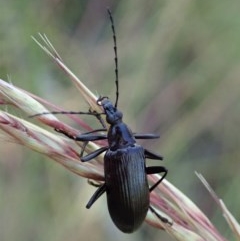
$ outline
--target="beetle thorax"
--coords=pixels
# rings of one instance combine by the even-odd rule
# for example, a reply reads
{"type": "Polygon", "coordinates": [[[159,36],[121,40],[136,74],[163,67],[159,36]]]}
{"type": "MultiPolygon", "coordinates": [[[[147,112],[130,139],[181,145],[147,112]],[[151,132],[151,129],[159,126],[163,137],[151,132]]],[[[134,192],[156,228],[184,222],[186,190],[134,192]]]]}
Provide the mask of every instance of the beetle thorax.
{"type": "Polygon", "coordinates": [[[130,146],[134,146],[134,145],[136,142],[132,132],[125,123],[121,122],[118,123],[110,126],[108,133],[108,138],[109,148],[113,151],[119,149],[125,148],[130,146]]]}

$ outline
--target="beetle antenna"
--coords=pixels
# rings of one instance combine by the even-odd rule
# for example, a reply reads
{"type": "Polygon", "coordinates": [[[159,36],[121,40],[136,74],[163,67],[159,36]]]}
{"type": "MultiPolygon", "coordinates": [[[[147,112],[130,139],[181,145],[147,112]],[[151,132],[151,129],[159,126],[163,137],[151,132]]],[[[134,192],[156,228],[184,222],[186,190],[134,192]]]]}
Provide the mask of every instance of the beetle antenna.
{"type": "Polygon", "coordinates": [[[52,114],[55,115],[61,114],[62,115],[70,114],[68,115],[88,115],[97,116],[95,117],[105,114],[105,113],[89,112],[83,112],[77,111],[79,112],[71,111],[52,111],[48,112],[44,112],[36,114],[29,116],[29,118],[33,118],[39,116],[52,114]]]}
{"type": "Polygon", "coordinates": [[[116,90],[116,94],[115,107],[117,107],[119,95],[119,88],[118,71],[118,61],[117,50],[116,35],[115,31],[114,22],[110,9],[108,8],[107,10],[108,12],[111,24],[112,31],[113,35],[114,48],[114,52],[115,58],[114,56],[115,64],[115,74],[116,80],[115,78],[116,90]]]}

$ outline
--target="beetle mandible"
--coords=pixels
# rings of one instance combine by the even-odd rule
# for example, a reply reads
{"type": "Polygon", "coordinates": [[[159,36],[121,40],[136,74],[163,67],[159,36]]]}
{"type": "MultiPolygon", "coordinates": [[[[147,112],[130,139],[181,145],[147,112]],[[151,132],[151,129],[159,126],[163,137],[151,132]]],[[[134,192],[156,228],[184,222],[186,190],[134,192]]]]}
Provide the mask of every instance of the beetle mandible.
{"type": "MultiPolygon", "coordinates": [[[[99,129],[76,136],[72,136],[61,130],[55,130],[61,133],[76,141],[81,141],[86,143],[90,141],[95,141],[107,139],[109,145],[100,148],[89,154],[83,156],[86,144],[81,153],[81,161],[84,162],[90,161],[102,153],[106,152],[104,156],[104,172],[105,182],[100,185],[85,207],[89,209],[93,204],[102,194],[106,193],[108,209],[112,220],[117,227],[123,232],[128,233],[134,232],[143,222],[149,209],[162,221],[171,224],[167,219],[159,215],[150,205],[150,194],[161,182],[166,177],[168,170],[162,166],[153,166],[147,167],[145,160],[147,157],[148,159],[163,160],[162,156],[144,148],[140,145],[136,143],[136,139],[155,139],[160,137],[155,134],[141,134],[133,133],[127,125],[122,120],[123,114],[117,108],[119,94],[118,87],[118,66],[117,49],[115,29],[111,12],[108,8],[108,13],[110,18],[113,34],[115,59],[116,93],[116,98],[115,105],[106,97],[99,97],[96,103],[103,108],[106,121],[110,125],[108,132],[104,125],[104,129],[99,129]],[[162,177],[150,188],[147,179],[148,174],[163,173],[162,177]],[[107,131],[107,135],[100,133],[100,131],[107,131]]],[[[88,114],[97,115],[89,112],[88,114]]]]}

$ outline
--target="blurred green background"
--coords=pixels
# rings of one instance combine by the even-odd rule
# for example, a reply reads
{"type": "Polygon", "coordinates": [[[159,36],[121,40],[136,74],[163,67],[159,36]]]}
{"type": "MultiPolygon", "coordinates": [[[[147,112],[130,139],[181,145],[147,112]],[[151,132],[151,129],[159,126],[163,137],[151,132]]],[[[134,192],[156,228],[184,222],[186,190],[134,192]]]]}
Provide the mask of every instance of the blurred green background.
{"type": "MultiPolygon", "coordinates": [[[[110,7],[114,15],[119,56],[120,94],[119,108],[124,112],[124,119],[134,131],[161,133],[161,140],[142,142],[146,147],[159,152],[165,157],[164,164],[169,170],[168,180],[189,196],[208,216],[211,220],[228,239],[232,240],[231,232],[211,198],[194,174],[195,170],[203,174],[237,219],[240,220],[239,204],[240,200],[239,188],[240,178],[240,135],[239,131],[240,115],[240,2],[236,0],[227,1],[211,0],[192,1],[188,0],[168,1],[122,0],[118,1],[102,0],[81,1],[77,0],[9,1],[0,0],[0,78],[7,80],[7,75],[15,85],[34,93],[54,103],[71,110],[87,110],[87,106],[70,81],[51,61],[30,38],[31,35],[37,36],[37,32],[46,33],[66,63],[87,85],[93,92],[108,96],[114,100],[115,96],[113,49],[112,33],[106,7],[110,7]]],[[[0,150],[0,241],[7,241],[62,241],[89,240],[93,241],[124,240],[173,240],[162,231],[157,230],[145,224],[136,233],[129,235],[123,234],[114,227],[107,212],[105,196],[98,200],[90,210],[85,210],[85,205],[95,189],[87,184],[85,179],[71,173],[52,161],[39,154],[20,146],[9,143],[1,142],[0,150]]]]}

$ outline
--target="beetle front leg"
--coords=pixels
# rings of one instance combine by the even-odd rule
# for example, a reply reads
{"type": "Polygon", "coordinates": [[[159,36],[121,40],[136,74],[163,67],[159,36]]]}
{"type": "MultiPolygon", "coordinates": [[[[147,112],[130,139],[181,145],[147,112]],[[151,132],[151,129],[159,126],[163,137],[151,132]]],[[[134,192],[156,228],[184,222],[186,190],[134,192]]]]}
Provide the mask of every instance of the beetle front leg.
{"type": "Polygon", "coordinates": [[[93,133],[101,131],[106,131],[106,129],[99,129],[89,132],[74,136],[60,129],[56,129],[55,127],[55,131],[64,135],[73,140],[78,141],[84,141],[82,142],[90,141],[94,141],[107,139],[107,135],[103,134],[93,134],[93,133]]]}
{"type": "Polygon", "coordinates": [[[90,199],[86,206],[87,209],[89,209],[96,200],[105,192],[106,192],[106,185],[105,183],[101,185],[96,191],[90,199]]]}

